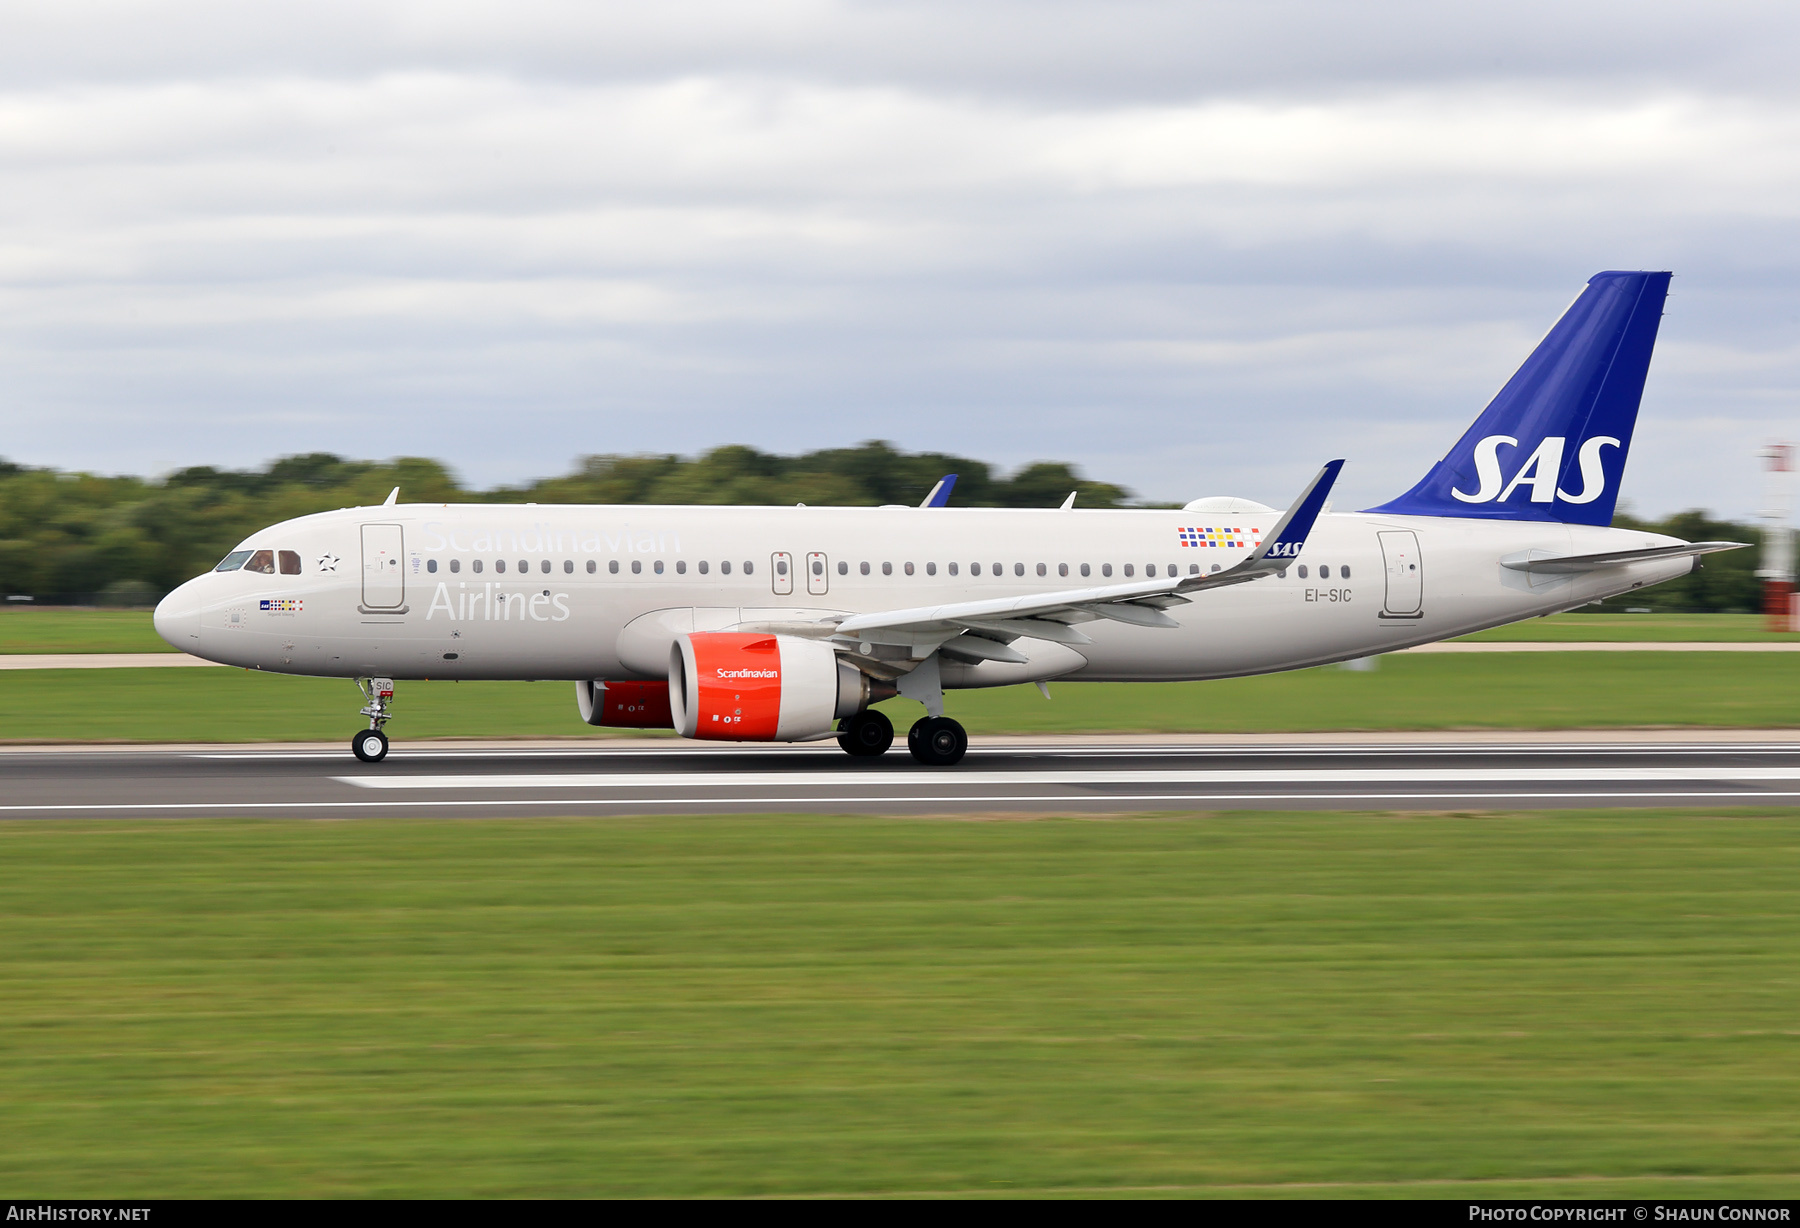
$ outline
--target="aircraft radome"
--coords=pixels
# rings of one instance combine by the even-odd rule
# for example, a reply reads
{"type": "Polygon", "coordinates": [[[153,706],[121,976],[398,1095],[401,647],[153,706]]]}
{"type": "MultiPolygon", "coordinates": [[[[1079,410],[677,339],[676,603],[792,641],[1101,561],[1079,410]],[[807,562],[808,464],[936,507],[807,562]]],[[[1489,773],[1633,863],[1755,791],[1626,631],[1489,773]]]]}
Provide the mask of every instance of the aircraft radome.
{"type": "Polygon", "coordinates": [[[690,739],[797,742],[835,738],[850,755],[881,755],[893,742],[893,725],[870,705],[899,694],[924,705],[907,746],[921,764],[954,765],[967,749],[964,729],[943,715],[944,690],[1069,680],[1151,681],[1218,678],[1295,669],[1384,652],[1575,607],[1686,574],[1704,553],[1734,547],[1609,527],[1670,279],[1668,272],[1600,272],[1459,441],[1408,493],[1361,512],[1324,510],[1342,461],[1327,462],[1285,512],[1238,498],[1201,498],[1180,510],[952,509],[945,482],[919,508],[416,505],[395,502],[301,517],[252,533],[213,570],[178,587],[155,610],[155,628],[174,647],[218,662],[271,672],[355,678],[368,700],[351,749],[366,762],[384,758],[395,682],[413,679],[572,679],[580,717],[593,725],[675,729],[690,739]]]}

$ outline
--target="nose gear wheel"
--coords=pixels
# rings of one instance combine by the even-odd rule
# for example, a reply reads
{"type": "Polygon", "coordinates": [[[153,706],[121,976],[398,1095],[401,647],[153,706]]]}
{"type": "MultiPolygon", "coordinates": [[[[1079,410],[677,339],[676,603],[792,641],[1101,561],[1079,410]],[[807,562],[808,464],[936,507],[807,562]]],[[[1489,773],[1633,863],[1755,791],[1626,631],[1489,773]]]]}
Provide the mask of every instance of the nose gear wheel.
{"type": "Polygon", "coordinates": [[[352,739],[351,746],[353,753],[358,760],[367,763],[381,762],[388,753],[389,743],[385,734],[378,730],[371,729],[358,732],[352,739]]]}

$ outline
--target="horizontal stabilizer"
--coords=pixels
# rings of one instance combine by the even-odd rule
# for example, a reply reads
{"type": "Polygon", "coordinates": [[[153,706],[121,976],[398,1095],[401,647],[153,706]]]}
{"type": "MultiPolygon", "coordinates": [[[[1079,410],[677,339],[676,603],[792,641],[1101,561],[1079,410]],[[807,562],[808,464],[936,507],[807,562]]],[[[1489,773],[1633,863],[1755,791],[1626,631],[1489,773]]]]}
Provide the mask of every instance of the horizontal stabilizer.
{"type": "Polygon", "coordinates": [[[1749,543],[1717,542],[1701,542],[1633,550],[1581,555],[1502,559],[1502,566],[1517,571],[1540,574],[1576,574],[1642,561],[1700,555],[1746,547],[1749,543]]]}

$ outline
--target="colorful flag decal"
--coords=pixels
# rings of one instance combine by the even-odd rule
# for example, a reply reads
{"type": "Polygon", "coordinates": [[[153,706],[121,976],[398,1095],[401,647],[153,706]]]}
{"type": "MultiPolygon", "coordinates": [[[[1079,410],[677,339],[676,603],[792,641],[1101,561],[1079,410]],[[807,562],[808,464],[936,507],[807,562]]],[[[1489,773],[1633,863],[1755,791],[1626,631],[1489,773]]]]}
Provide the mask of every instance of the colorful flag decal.
{"type": "Polygon", "coordinates": [[[1260,528],[1196,526],[1197,527],[1178,527],[1178,541],[1182,547],[1201,548],[1254,548],[1260,544],[1260,528]]]}

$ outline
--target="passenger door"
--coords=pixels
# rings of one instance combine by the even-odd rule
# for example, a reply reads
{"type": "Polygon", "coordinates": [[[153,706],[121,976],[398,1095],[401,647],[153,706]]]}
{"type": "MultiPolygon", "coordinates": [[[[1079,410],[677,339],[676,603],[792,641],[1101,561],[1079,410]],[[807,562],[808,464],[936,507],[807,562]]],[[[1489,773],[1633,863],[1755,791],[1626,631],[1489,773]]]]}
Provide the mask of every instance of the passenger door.
{"type": "Polygon", "coordinates": [[[807,592],[813,595],[825,595],[828,591],[828,558],[823,552],[811,552],[806,555],[807,592]]]}
{"type": "Polygon", "coordinates": [[[361,527],[362,541],[362,606],[365,611],[404,611],[404,576],[401,562],[403,547],[403,531],[401,526],[386,524],[366,524],[361,527]]]}
{"type": "Polygon", "coordinates": [[[1378,535],[1385,564],[1386,582],[1384,606],[1381,618],[1422,618],[1422,563],[1416,534],[1410,531],[1380,531],[1378,535]]]}
{"type": "Polygon", "coordinates": [[[789,595],[793,593],[792,558],[789,552],[775,552],[772,556],[771,573],[773,592],[778,595],[789,595]]]}

